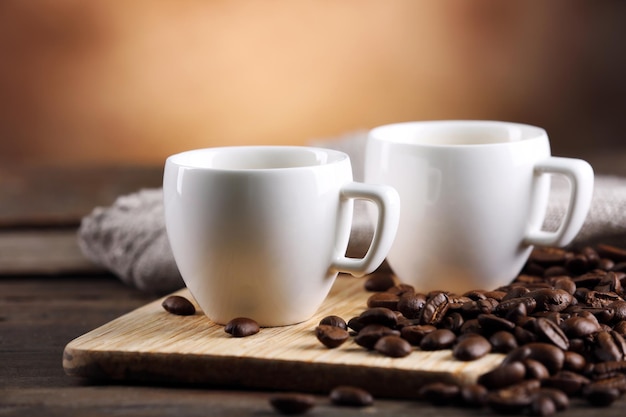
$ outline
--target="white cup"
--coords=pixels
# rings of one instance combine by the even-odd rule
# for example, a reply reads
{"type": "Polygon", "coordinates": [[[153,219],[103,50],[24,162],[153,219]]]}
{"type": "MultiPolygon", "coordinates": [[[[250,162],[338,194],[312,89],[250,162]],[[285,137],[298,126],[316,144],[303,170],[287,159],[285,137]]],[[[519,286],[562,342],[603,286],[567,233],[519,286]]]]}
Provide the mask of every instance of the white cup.
{"type": "Polygon", "coordinates": [[[391,185],[399,192],[402,207],[399,229],[387,259],[398,278],[423,292],[438,289],[460,293],[474,289],[493,289],[508,283],[520,272],[534,245],[566,246],[580,230],[588,211],[593,191],[593,170],[587,162],[576,159],[551,157],[548,137],[544,129],[528,125],[493,121],[433,121],[401,123],[377,127],[369,132],[366,150],[365,182],[391,185]],[[542,227],[550,192],[550,174],[559,174],[570,180],[571,191],[568,209],[557,231],[545,231],[542,227]]]}
{"type": "Polygon", "coordinates": [[[312,316],[326,297],[338,273],[343,272],[358,276],[372,272],[383,262],[395,236],[399,217],[399,197],[391,187],[353,182],[350,159],[345,153],[322,148],[267,146],[198,149],[170,156],[166,161],[163,181],[166,229],[176,263],[187,286],[205,314],[215,322],[223,324],[238,316],[252,318],[262,326],[280,326],[304,321],[312,316]],[[362,259],[345,258],[351,228],[354,198],[372,201],[378,210],[376,231],[368,251],[362,259]]]}

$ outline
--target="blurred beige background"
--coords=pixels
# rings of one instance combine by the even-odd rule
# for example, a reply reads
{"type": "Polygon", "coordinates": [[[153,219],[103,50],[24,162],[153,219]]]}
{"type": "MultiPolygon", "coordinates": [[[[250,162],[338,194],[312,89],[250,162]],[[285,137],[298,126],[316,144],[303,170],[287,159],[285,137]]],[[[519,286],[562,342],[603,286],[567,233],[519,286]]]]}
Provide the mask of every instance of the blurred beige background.
{"type": "Polygon", "coordinates": [[[589,0],[518,1],[466,0],[222,1],[1,0],[0,5],[0,161],[57,164],[161,164],[166,155],[190,148],[234,144],[298,144],[395,121],[453,118],[477,118],[510,120],[543,125],[551,136],[554,154],[581,156],[598,149],[626,148],[623,139],[626,126],[626,24],[626,3],[621,1],[589,0]]]}

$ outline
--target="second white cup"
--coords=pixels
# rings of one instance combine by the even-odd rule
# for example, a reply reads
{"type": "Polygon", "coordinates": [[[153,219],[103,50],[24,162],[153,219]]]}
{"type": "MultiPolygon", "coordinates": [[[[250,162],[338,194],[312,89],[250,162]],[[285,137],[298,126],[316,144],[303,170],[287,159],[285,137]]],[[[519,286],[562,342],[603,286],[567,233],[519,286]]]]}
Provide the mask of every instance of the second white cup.
{"type": "Polygon", "coordinates": [[[365,182],[392,185],[400,195],[402,207],[398,234],[388,256],[390,266],[402,281],[412,284],[422,291],[441,289],[460,293],[475,289],[492,289],[508,283],[520,272],[534,245],[563,246],[573,239],[581,227],[589,209],[593,187],[593,171],[589,164],[581,160],[551,156],[548,136],[543,128],[521,124],[491,121],[436,121],[399,123],[375,128],[369,134],[366,151],[365,182]],[[563,175],[571,183],[571,195],[567,212],[557,231],[542,230],[550,189],[550,174],[563,175]]]}

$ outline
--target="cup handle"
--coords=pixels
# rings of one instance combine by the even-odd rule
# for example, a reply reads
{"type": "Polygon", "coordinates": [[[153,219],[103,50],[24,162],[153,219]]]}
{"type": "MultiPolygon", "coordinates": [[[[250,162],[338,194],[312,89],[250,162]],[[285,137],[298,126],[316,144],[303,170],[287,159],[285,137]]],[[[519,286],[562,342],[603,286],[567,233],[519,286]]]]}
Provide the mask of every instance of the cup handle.
{"type": "Polygon", "coordinates": [[[378,213],[376,226],[372,240],[366,254],[361,258],[349,258],[342,254],[338,254],[330,267],[339,272],[349,273],[358,277],[371,273],[383,262],[391,247],[397,231],[399,220],[400,200],[397,191],[391,186],[353,182],[343,186],[341,192],[342,203],[352,199],[361,199],[368,200],[376,204],[378,213]]]}
{"type": "Polygon", "coordinates": [[[536,164],[534,170],[536,177],[548,174],[559,174],[565,176],[570,182],[570,198],[566,212],[557,230],[553,232],[541,230],[541,225],[536,225],[536,230],[528,230],[523,243],[530,245],[553,246],[565,246],[572,241],[582,226],[587,215],[591,202],[593,192],[594,178],[593,170],[589,163],[579,159],[555,157],[551,157],[536,164]]]}

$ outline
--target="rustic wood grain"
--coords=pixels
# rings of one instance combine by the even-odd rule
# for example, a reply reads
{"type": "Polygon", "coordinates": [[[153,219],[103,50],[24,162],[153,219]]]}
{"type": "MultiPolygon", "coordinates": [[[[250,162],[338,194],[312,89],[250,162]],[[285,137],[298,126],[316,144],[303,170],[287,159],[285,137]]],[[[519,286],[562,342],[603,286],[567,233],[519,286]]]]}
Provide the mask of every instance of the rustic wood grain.
{"type": "Polygon", "coordinates": [[[63,166],[21,165],[0,164],[0,228],[30,227],[77,226],[83,216],[91,212],[95,206],[112,204],[118,196],[135,192],[142,188],[160,187],[162,183],[162,166],[81,166],[77,165],[63,166]]]}
{"type": "Polygon", "coordinates": [[[61,274],[88,274],[103,273],[104,270],[91,262],[82,254],[77,241],[77,230],[73,228],[59,228],[57,229],[24,229],[0,230],[0,275],[40,275],[57,276],[61,274]]]}
{"type": "Polygon", "coordinates": [[[0,276],[29,275],[58,276],[62,274],[98,274],[104,271],[86,259],[82,254],[77,244],[76,231],[82,217],[88,214],[97,206],[109,206],[121,195],[132,193],[144,188],[160,187],[162,182],[162,166],[57,166],[0,164],[0,276]]]}
{"type": "MultiPolygon", "coordinates": [[[[312,319],[297,325],[262,329],[260,333],[246,338],[233,338],[224,332],[223,327],[213,323],[201,313],[186,317],[173,315],[164,311],[159,300],[115,320],[69,343],[64,352],[64,368],[69,375],[117,380],[142,380],[230,386],[242,388],[293,389],[318,392],[327,391],[337,385],[357,382],[377,396],[394,397],[411,397],[425,381],[440,380],[473,383],[477,376],[493,368],[501,361],[502,355],[492,354],[473,362],[464,362],[453,359],[450,350],[427,352],[416,350],[406,358],[390,358],[361,348],[351,340],[337,349],[328,349],[317,340],[313,331],[321,317],[333,314],[349,319],[364,310],[369,294],[362,288],[363,280],[340,276],[327,300],[312,319]],[[400,380],[404,382],[399,386],[394,382],[400,380]]],[[[190,298],[186,289],[177,293],[190,298]]]]}

